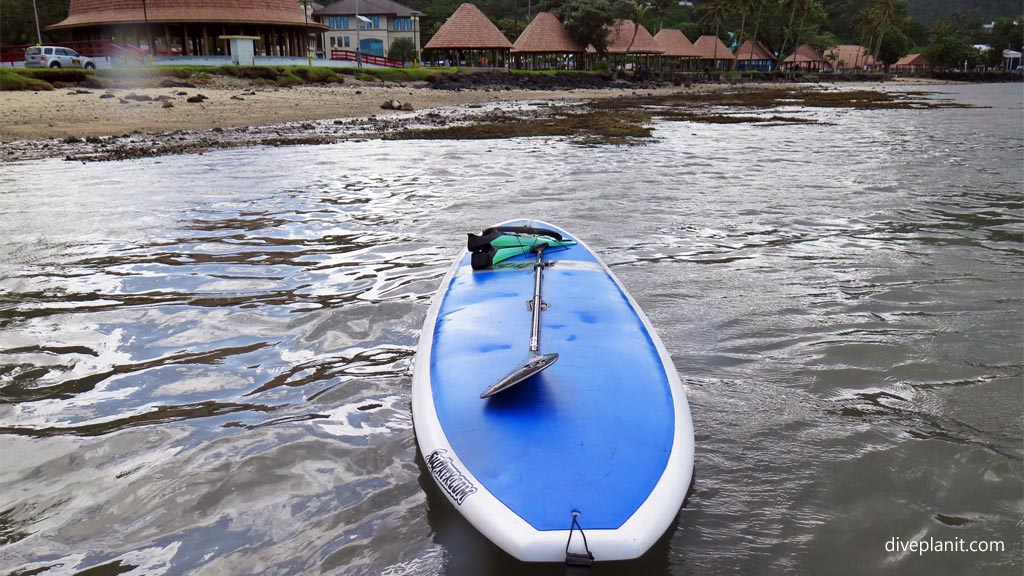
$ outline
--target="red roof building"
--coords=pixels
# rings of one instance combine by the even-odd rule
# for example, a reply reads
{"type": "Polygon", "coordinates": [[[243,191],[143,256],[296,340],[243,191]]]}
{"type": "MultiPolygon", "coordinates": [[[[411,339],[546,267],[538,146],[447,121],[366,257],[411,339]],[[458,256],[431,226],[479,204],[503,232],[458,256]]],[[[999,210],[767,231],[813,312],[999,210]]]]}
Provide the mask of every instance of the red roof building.
{"type": "Polygon", "coordinates": [[[755,70],[768,72],[772,70],[777,59],[774,55],[764,44],[759,41],[748,39],[741,44],[734,54],[737,62],[737,70],[755,70]]]}
{"type": "Polygon", "coordinates": [[[899,59],[892,67],[895,71],[904,72],[921,72],[928,71],[931,67],[930,63],[927,58],[920,54],[910,54],[899,59]]]}
{"type": "Polygon", "coordinates": [[[294,0],[145,0],[70,0],[68,18],[46,29],[65,33],[75,40],[108,40],[120,45],[148,48],[148,36],[152,37],[154,51],[159,54],[188,55],[209,55],[227,53],[226,43],[219,40],[220,36],[237,35],[259,36],[256,46],[257,54],[274,56],[305,56],[304,36],[308,47],[312,34],[326,28],[310,19],[308,24],[302,5],[294,0]]]}
{"type": "Polygon", "coordinates": [[[783,61],[784,68],[788,70],[800,70],[814,72],[822,71],[831,68],[831,63],[820,54],[808,45],[805,44],[798,47],[794,52],[783,61]]]}
{"type": "Polygon", "coordinates": [[[865,47],[857,45],[840,45],[827,50],[825,54],[833,69],[837,71],[867,71],[880,69],[881,65],[877,63],[874,57],[870,55],[865,47]]]}
{"type": "Polygon", "coordinates": [[[566,68],[571,63],[577,66],[581,63],[585,47],[572,37],[555,15],[547,12],[540,12],[523,31],[512,47],[511,52],[515,64],[530,68],[566,68]]]}
{"type": "Polygon", "coordinates": [[[496,26],[473,4],[463,3],[442,25],[424,47],[424,50],[434,50],[446,54],[449,59],[454,59],[456,64],[464,58],[467,65],[496,63],[505,60],[512,44],[496,26]],[[491,60],[485,61],[488,50],[492,56],[491,60]]]}
{"type": "Polygon", "coordinates": [[[661,57],[662,67],[691,70],[699,58],[699,54],[686,36],[678,29],[662,28],[654,37],[656,43],[662,51],[661,57]]]}
{"type": "Polygon", "coordinates": [[[642,25],[637,26],[632,20],[616,20],[608,29],[608,53],[613,54],[626,54],[628,49],[628,54],[659,54],[663,51],[648,30],[642,25]]]}
{"type": "Polygon", "coordinates": [[[735,57],[732,53],[718,37],[713,35],[703,35],[693,44],[698,53],[702,67],[713,69],[724,69],[732,67],[735,61],[735,57]]]}

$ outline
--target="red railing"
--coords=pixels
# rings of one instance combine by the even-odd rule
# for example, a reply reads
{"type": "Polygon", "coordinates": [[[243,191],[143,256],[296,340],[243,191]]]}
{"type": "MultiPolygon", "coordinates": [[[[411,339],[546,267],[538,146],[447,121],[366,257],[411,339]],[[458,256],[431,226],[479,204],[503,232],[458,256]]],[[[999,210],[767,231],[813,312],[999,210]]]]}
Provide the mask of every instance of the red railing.
{"type": "MultiPolygon", "coordinates": [[[[59,46],[73,49],[81,55],[93,58],[113,57],[118,58],[145,58],[146,51],[130,45],[121,46],[106,40],[94,40],[92,41],[60,42],[55,42],[47,45],[59,46]]],[[[16,62],[25,60],[25,50],[36,44],[28,44],[24,45],[16,45],[0,46],[0,62],[16,62]]]]}
{"type": "MultiPolygon", "coordinates": [[[[393,68],[405,68],[405,63],[401,60],[393,59],[369,54],[361,53],[359,56],[363,63],[376,65],[393,68]]],[[[353,61],[357,61],[357,55],[356,51],[332,49],[330,59],[332,60],[353,61]]]]}

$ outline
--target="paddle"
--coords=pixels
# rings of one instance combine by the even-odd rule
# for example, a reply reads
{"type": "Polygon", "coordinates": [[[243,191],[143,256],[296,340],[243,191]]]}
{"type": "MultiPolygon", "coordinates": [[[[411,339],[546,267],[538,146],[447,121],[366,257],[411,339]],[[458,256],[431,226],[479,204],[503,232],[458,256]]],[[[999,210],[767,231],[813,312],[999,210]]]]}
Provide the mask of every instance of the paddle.
{"type": "Polygon", "coordinates": [[[530,345],[530,353],[524,362],[481,393],[480,398],[487,398],[511,387],[540,372],[555,362],[559,357],[558,353],[539,354],[539,341],[540,313],[543,305],[541,297],[542,269],[547,265],[542,260],[544,250],[549,247],[549,242],[538,242],[532,246],[532,251],[536,252],[534,287],[532,306],[532,319],[530,345]]]}

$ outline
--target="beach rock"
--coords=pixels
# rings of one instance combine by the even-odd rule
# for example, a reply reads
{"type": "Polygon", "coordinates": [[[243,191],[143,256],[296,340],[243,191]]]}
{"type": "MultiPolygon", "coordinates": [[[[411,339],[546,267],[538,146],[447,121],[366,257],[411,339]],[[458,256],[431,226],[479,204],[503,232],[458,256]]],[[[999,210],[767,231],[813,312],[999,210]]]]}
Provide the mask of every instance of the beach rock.
{"type": "Polygon", "coordinates": [[[401,108],[401,110],[406,111],[413,111],[414,109],[411,103],[405,102],[407,103],[402,103],[401,108]]]}
{"type": "Polygon", "coordinates": [[[140,95],[133,93],[131,93],[124,97],[123,99],[136,101],[141,102],[148,102],[154,99],[147,95],[140,95]]]}
{"type": "Polygon", "coordinates": [[[229,98],[233,100],[244,101],[244,99],[243,97],[236,95],[234,95],[229,98]]]}
{"type": "Polygon", "coordinates": [[[188,97],[186,101],[189,103],[201,103],[209,98],[202,94],[198,94],[194,96],[188,97]]]}
{"type": "Polygon", "coordinates": [[[108,92],[99,96],[100,99],[108,99],[113,98],[116,96],[112,93],[108,92]]]}
{"type": "Polygon", "coordinates": [[[163,101],[161,106],[166,109],[167,108],[171,108],[173,107],[173,103],[170,101],[163,101]]]}
{"type": "Polygon", "coordinates": [[[179,80],[171,79],[164,79],[160,81],[159,86],[166,88],[176,87],[183,88],[196,88],[196,85],[192,83],[179,80]]]}
{"type": "Polygon", "coordinates": [[[401,110],[403,103],[398,100],[389,100],[384,102],[381,106],[382,109],[389,110],[401,110]]]}

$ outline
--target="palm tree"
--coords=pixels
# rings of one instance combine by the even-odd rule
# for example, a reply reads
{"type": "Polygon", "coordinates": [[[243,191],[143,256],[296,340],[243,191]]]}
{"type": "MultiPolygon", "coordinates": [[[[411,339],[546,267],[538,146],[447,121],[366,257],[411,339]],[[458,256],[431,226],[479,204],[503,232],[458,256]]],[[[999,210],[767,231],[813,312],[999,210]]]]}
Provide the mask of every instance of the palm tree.
{"type": "Polygon", "coordinates": [[[762,11],[768,0],[749,0],[751,3],[751,7],[756,9],[755,23],[753,37],[754,42],[751,43],[750,54],[752,60],[754,49],[754,45],[757,41],[759,29],[759,25],[761,20],[762,11]]]}
{"type": "Polygon", "coordinates": [[[732,6],[732,0],[710,0],[703,5],[704,15],[701,21],[702,23],[710,20],[715,23],[715,36],[716,40],[713,51],[713,60],[717,66],[717,56],[718,38],[722,22],[732,6]]]}
{"type": "Polygon", "coordinates": [[[779,54],[780,64],[785,56],[785,49],[789,39],[793,31],[793,24],[799,11],[801,18],[798,24],[802,27],[804,17],[812,4],[815,0],[783,0],[783,6],[789,5],[790,13],[789,25],[783,39],[783,44],[779,54]]]}
{"type": "Polygon", "coordinates": [[[651,0],[650,4],[653,8],[655,12],[659,17],[658,30],[664,28],[664,19],[670,7],[677,3],[678,0],[651,0]]]}
{"type": "MultiPolygon", "coordinates": [[[[857,18],[856,29],[860,35],[861,43],[861,47],[873,45],[874,41],[875,26],[871,9],[864,8],[858,13],[857,18]],[[865,37],[869,40],[866,44],[863,41],[865,37]]],[[[860,59],[862,55],[865,59],[864,64],[866,64],[866,54],[862,54],[863,49],[858,49],[854,59],[853,66],[856,70],[861,64],[860,59]]]]}
{"type": "Polygon", "coordinates": [[[736,39],[737,47],[744,41],[746,21],[748,14],[753,10],[753,6],[756,0],[735,0],[733,4],[734,9],[741,15],[741,21],[739,33],[736,39]]]}
{"type": "Polygon", "coordinates": [[[885,33],[895,16],[898,8],[899,0],[876,0],[869,13],[872,23],[877,35],[875,49],[873,53],[877,63],[879,60],[879,56],[882,43],[885,33]]]}
{"type": "Polygon", "coordinates": [[[628,58],[637,36],[643,20],[646,16],[651,6],[634,2],[632,8],[632,19],[634,26],[633,34],[625,52],[624,59],[624,65],[628,58]]]}
{"type": "Polygon", "coordinates": [[[627,58],[634,43],[643,20],[646,16],[650,8],[650,6],[646,4],[642,4],[634,2],[632,8],[632,20],[634,24],[634,28],[632,37],[626,49],[627,58]]]}

